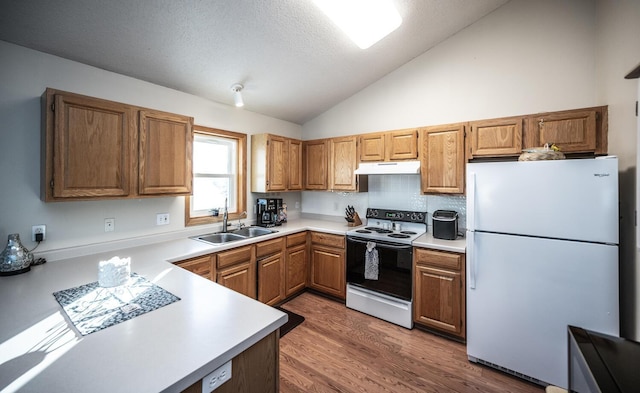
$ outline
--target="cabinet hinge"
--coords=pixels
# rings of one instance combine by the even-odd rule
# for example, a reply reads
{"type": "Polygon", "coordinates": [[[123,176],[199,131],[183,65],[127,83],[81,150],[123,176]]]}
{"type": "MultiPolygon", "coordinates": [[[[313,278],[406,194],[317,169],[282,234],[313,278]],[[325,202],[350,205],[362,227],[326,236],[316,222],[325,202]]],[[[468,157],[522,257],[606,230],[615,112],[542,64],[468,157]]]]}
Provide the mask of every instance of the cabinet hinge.
{"type": "Polygon", "coordinates": [[[55,112],[55,103],[51,103],[51,111],[54,112],[55,112]]]}
{"type": "Polygon", "coordinates": [[[638,116],[638,101],[636,101],[635,104],[635,114],[637,118],[638,116]]]}
{"type": "Polygon", "coordinates": [[[600,120],[600,112],[596,112],[595,114],[596,120],[600,120]]]}
{"type": "Polygon", "coordinates": [[[53,189],[54,187],[54,183],[53,178],[50,182],[50,188],[53,189]]]}

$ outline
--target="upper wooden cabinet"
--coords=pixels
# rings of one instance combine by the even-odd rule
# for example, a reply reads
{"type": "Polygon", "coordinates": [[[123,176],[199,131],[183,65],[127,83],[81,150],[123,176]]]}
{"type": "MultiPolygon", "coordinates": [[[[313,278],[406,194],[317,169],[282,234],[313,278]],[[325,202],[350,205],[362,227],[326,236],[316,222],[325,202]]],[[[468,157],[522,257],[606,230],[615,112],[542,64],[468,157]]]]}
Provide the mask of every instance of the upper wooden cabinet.
{"type": "Polygon", "coordinates": [[[192,188],[192,157],[193,135],[192,131],[193,119],[185,116],[149,110],[140,110],[139,115],[140,122],[139,133],[139,187],[138,191],[140,195],[151,195],[155,194],[164,195],[186,195],[190,193],[192,188]]]}
{"type": "Polygon", "coordinates": [[[426,127],[420,130],[421,184],[422,193],[455,194],[464,194],[464,169],[465,165],[464,148],[464,139],[465,123],[458,123],[449,125],[426,127]]]}
{"type": "Polygon", "coordinates": [[[356,180],[356,176],[354,172],[357,168],[357,137],[351,136],[349,137],[335,138],[329,139],[329,189],[333,190],[348,191],[356,190],[357,185],[356,180]]]}
{"type": "Polygon", "coordinates": [[[497,119],[470,122],[470,131],[467,136],[467,159],[491,157],[517,157],[521,154],[523,149],[541,147],[547,144],[556,144],[564,154],[588,154],[603,155],[608,153],[608,106],[595,107],[553,112],[497,119]]]}
{"type": "Polygon", "coordinates": [[[55,201],[138,197],[143,196],[188,195],[192,188],[191,162],[192,158],[192,118],[147,109],[48,88],[42,96],[44,119],[43,133],[44,151],[43,158],[42,196],[45,201],[55,201]]]}
{"type": "Polygon", "coordinates": [[[606,121],[602,121],[607,112],[605,107],[600,107],[550,113],[545,113],[528,116],[526,120],[525,135],[525,147],[536,147],[554,143],[564,153],[587,153],[606,154],[607,149],[606,142],[606,121]]]}
{"type": "Polygon", "coordinates": [[[328,186],[328,142],[325,138],[320,140],[311,140],[303,142],[303,154],[304,188],[308,190],[327,190],[328,186]]]}
{"type": "Polygon", "coordinates": [[[251,182],[251,188],[252,192],[272,192],[302,190],[302,160],[301,141],[270,134],[259,134],[257,135],[252,135],[251,141],[252,159],[251,182]]]}
{"type": "Polygon", "coordinates": [[[418,129],[407,129],[394,131],[378,133],[364,134],[359,136],[360,146],[360,161],[382,161],[405,160],[417,159],[418,155],[418,129]]]}
{"type": "Polygon", "coordinates": [[[469,145],[468,156],[469,159],[483,156],[489,156],[494,157],[520,155],[523,147],[522,138],[524,119],[523,117],[510,117],[504,118],[469,122],[470,132],[468,136],[469,145]]]}

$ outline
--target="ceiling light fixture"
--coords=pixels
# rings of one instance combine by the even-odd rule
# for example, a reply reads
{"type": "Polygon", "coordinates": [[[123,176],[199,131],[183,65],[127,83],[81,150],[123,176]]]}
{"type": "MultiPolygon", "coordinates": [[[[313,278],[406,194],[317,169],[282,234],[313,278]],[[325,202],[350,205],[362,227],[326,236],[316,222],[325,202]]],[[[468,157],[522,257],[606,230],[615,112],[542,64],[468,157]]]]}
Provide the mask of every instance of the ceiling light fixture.
{"type": "Polygon", "coordinates": [[[243,85],[241,84],[235,84],[231,86],[231,89],[234,93],[234,98],[235,106],[238,107],[243,107],[244,105],[243,99],[241,93],[243,89],[243,85]]]}
{"type": "Polygon", "coordinates": [[[367,49],[399,27],[402,22],[402,18],[390,0],[314,0],[314,3],[356,43],[362,49],[367,49]]]}

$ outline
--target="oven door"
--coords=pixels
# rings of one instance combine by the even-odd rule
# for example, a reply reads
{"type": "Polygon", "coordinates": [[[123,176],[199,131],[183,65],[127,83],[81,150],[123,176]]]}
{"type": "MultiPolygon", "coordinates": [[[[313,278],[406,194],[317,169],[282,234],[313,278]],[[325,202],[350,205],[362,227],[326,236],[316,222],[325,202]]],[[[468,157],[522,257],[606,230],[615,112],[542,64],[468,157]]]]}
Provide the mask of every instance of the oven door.
{"type": "Polygon", "coordinates": [[[378,254],[378,280],[364,279],[366,247],[369,239],[347,236],[347,283],[409,301],[412,299],[412,246],[408,245],[382,241],[375,241],[378,254]]]}

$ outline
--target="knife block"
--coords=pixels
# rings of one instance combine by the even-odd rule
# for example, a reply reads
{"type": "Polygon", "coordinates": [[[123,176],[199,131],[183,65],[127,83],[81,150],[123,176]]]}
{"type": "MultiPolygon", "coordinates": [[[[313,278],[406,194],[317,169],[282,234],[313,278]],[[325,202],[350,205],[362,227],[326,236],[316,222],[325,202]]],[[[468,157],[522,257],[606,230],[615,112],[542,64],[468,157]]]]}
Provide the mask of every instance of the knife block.
{"type": "Polygon", "coordinates": [[[353,218],[354,221],[352,222],[348,222],[348,226],[351,227],[358,226],[362,225],[362,222],[357,212],[355,212],[353,218]]]}

